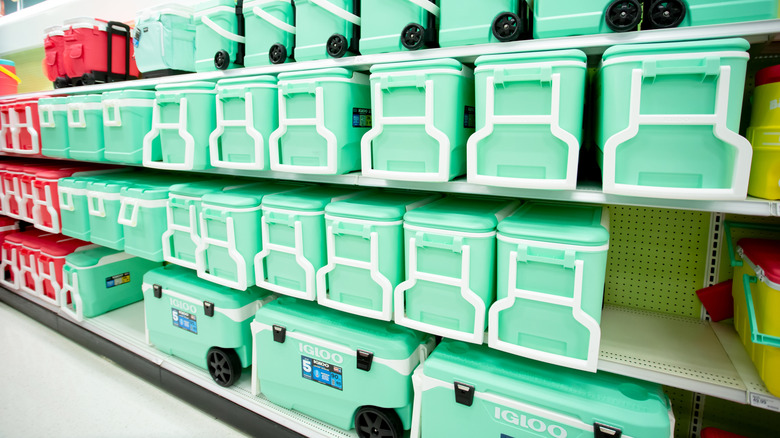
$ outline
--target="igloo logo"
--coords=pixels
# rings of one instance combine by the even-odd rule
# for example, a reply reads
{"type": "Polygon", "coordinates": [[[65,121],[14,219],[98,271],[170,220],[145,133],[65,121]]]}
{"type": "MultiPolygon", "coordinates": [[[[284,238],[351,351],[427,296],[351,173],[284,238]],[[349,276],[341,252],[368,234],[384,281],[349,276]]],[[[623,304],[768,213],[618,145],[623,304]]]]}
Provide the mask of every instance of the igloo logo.
{"type": "Polygon", "coordinates": [[[174,307],[187,312],[194,315],[197,311],[197,307],[190,303],[174,298],[170,298],[170,304],[174,307]]]}
{"type": "MultiPolygon", "coordinates": [[[[507,422],[525,429],[529,429],[535,432],[540,433],[546,432],[551,436],[555,438],[567,438],[567,431],[559,425],[552,424],[548,425],[543,420],[536,418],[525,415],[527,414],[519,413],[496,406],[495,409],[495,418],[507,422]]],[[[511,438],[510,436],[502,434],[502,437],[511,438]]]]}

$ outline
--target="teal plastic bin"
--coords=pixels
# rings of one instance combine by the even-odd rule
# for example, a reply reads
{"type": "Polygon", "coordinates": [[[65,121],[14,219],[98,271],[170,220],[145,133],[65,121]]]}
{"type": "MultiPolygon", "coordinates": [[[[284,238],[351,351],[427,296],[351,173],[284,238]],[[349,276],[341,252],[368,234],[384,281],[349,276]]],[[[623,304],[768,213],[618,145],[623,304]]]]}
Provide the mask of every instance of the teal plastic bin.
{"type": "Polygon", "coordinates": [[[557,51],[485,56],[476,59],[476,131],[467,141],[467,173],[469,182],[486,185],[535,189],[576,189],[578,164],[582,140],[583,114],[586,88],[587,56],[580,50],[557,51]]]}
{"type": "Polygon", "coordinates": [[[176,181],[168,179],[154,179],[150,178],[124,187],[120,191],[120,207],[117,219],[118,224],[122,226],[124,238],[124,249],[127,253],[158,262],[163,262],[163,235],[167,230],[167,210],[170,188],[176,181]]]}
{"type": "Polygon", "coordinates": [[[325,265],[327,258],[325,236],[325,223],[324,214],[325,208],[329,203],[352,197],[358,193],[348,189],[333,187],[311,187],[292,192],[267,195],[262,199],[261,238],[261,250],[254,258],[255,277],[257,286],[282,294],[308,300],[316,300],[315,276],[317,271],[325,265]]]}
{"type": "Polygon", "coordinates": [[[87,183],[90,178],[78,177],[67,177],[59,180],[58,185],[60,216],[62,227],[61,233],[67,236],[90,242],[90,228],[87,198],[87,183]]]}
{"type": "MultiPolygon", "coordinates": [[[[103,126],[103,133],[105,144],[105,159],[109,161],[133,164],[143,164],[143,146],[144,138],[151,129],[153,109],[155,105],[155,92],[142,90],[123,90],[119,91],[106,92],[102,94],[103,126]]],[[[160,160],[159,156],[155,161],[160,160]]]]}
{"type": "Polygon", "coordinates": [[[189,6],[175,3],[169,3],[156,6],[140,11],[135,21],[135,30],[133,34],[134,52],[135,60],[138,68],[147,78],[171,75],[195,71],[195,36],[196,32],[192,14],[192,10],[189,6]]]}
{"type": "Polygon", "coordinates": [[[92,318],[139,301],[143,299],[142,287],[144,274],[148,271],[161,266],[161,264],[128,254],[107,248],[97,247],[98,248],[75,252],[66,257],[66,263],[63,269],[63,286],[62,290],[64,298],[61,303],[62,310],[80,322],[85,318],[92,318]]]}
{"type": "Polygon", "coordinates": [[[146,167],[175,170],[202,170],[209,167],[209,137],[216,127],[215,84],[210,82],[190,82],[156,86],[156,97],[151,129],[144,138],[143,147],[143,165],[146,167]]]}
{"type": "Polygon", "coordinates": [[[371,67],[372,110],[373,124],[371,130],[361,139],[362,169],[363,175],[397,180],[445,182],[466,172],[466,144],[475,127],[474,82],[472,70],[453,59],[434,60],[378,65],[371,67]]]}
{"type": "Polygon", "coordinates": [[[238,381],[243,369],[252,365],[252,334],[250,325],[259,307],[274,299],[274,295],[254,287],[246,291],[238,291],[211,283],[198,278],[195,272],[170,265],[149,271],[144,276],[143,287],[147,341],[163,352],[177,357],[207,370],[217,384],[227,387],[238,381]]]}
{"type": "Polygon", "coordinates": [[[279,75],[279,128],[271,134],[269,142],[271,170],[313,174],[344,174],[360,168],[360,140],[371,126],[371,112],[368,75],[341,68],[284,73],[279,75]]]}
{"type": "Polygon", "coordinates": [[[296,30],[295,23],[295,9],[291,0],[254,0],[243,3],[243,14],[245,22],[246,50],[244,61],[245,67],[252,67],[283,63],[292,61],[296,30]]]}
{"type": "Polygon", "coordinates": [[[609,240],[609,219],[606,207],[538,202],[529,202],[498,225],[497,274],[497,300],[489,309],[489,345],[493,348],[537,360],[596,373],[601,335],[600,327],[609,240]]]}
{"type": "Polygon", "coordinates": [[[261,220],[261,203],[264,197],[271,194],[289,191],[301,187],[288,184],[269,182],[262,182],[242,187],[204,195],[202,199],[200,219],[200,244],[196,251],[196,260],[198,276],[209,281],[239,290],[244,290],[255,283],[253,264],[254,258],[261,250],[260,224],[261,220]]]}
{"type": "Polygon", "coordinates": [[[482,343],[487,323],[487,311],[495,299],[495,267],[496,227],[499,222],[516,210],[521,202],[498,199],[488,199],[465,197],[448,197],[406,213],[404,217],[405,265],[405,280],[394,289],[394,320],[398,324],[440,336],[475,343],[482,343]]]}
{"type": "Polygon", "coordinates": [[[68,97],[51,97],[38,99],[38,106],[40,129],[41,149],[42,155],[48,157],[65,158],[69,158],[69,150],[67,109],[68,97]]]}
{"type": "Polygon", "coordinates": [[[361,0],[361,29],[359,45],[361,54],[372,54],[416,50],[427,47],[437,47],[441,0],[361,0]]]}
{"type": "Polygon", "coordinates": [[[78,160],[99,162],[104,161],[103,111],[100,94],[91,94],[89,95],[76,95],[68,97],[67,106],[68,139],[70,147],[69,152],[70,158],[78,160]]]}
{"type": "Polygon", "coordinates": [[[404,279],[403,232],[402,222],[404,214],[437,199],[438,195],[396,191],[368,191],[349,199],[331,203],[325,207],[325,240],[327,248],[327,264],[317,271],[316,285],[319,304],[346,312],[390,322],[393,315],[393,290],[404,279]]]}
{"type": "Polygon", "coordinates": [[[479,7],[474,7],[472,0],[438,0],[441,7],[439,29],[439,46],[444,47],[453,47],[466,45],[507,42],[514,41],[531,37],[529,17],[529,8],[526,0],[480,0],[479,7]]]}
{"type": "Polygon", "coordinates": [[[209,141],[210,164],[215,167],[238,169],[270,170],[268,146],[269,137],[278,125],[278,97],[276,85],[277,79],[273,76],[255,76],[243,78],[220,80],[217,84],[216,113],[216,129],[210,134],[209,141]]]}
{"type": "Polygon", "coordinates": [[[749,44],[743,38],[685,42],[614,46],[605,51],[596,82],[596,134],[597,152],[605,193],[641,197],[704,200],[742,200],[746,198],[753,149],[748,140],[738,134],[739,130],[749,44]]]}
{"type": "Polygon", "coordinates": [[[423,334],[388,323],[342,313],[289,297],[281,297],[258,310],[252,325],[254,352],[252,386],[255,396],[261,391],[272,403],[304,413],[341,429],[368,429],[375,422],[376,436],[402,438],[411,424],[413,394],[411,380],[412,373],[433,346],[432,339],[423,334]]]}
{"type": "Polygon", "coordinates": [[[516,438],[549,437],[553,438],[626,437],[667,438],[674,436],[675,422],[671,404],[661,385],[603,372],[592,374],[519,358],[482,346],[444,340],[413,375],[415,394],[415,414],[411,436],[430,438],[469,437],[511,437],[516,438]]]}
{"type": "Polygon", "coordinates": [[[198,73],[244,66],[236,63],[239,44],[245,43],[245,37],[238,34],[238,21],[236,13],[236,0],[208,0],[194,5],[195,41],[195,69],[198,73]]]}
{"type": "Polygon", "coordinates": [[[311,60],[324,59],[329,57],[340,58],[348,54],[353,55],[358,54],[361,19],[359,15],[360,11],[360,0],[295,0],[296,37],[295,42],[295,58],[298,62],[311,60]]]}

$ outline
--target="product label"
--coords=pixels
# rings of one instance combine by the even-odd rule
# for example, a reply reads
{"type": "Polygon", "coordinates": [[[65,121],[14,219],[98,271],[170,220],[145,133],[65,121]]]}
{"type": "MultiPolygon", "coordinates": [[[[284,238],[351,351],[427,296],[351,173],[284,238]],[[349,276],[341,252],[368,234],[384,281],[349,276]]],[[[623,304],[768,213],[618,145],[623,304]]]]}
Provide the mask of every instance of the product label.
{"type": "Polygon", "coordinates": [[[464,113],[464,128],[475,128],[476,120],[475,107],[471,106],[465,106],[464,113]]]}
{"type": "Polygon", "coordinates": [[[750,405],[778,412],[780,412],[780,399],[772,397],[768,397],[760,394],[750,393],[750,405]]]}
{"type": "Polygon", "coordinates": [[[110,288],[131,282],[130,272],[126,272],[126,273],[114,275],[105,279],[106,288],[110,288]]]}
{"type": "Polygon", "coordinates": [[[343,390],[342,368],[322,361],[305,356],[301,356],[302,366],[302,374],[303,378],[314,381],[339,390],[343,390]]]}
{"type": "Polygon", "coordinates": [[[172,308],[172,317],[173,325],[180,328],[193,333],[198,334],[196,316],[193,314],[185,312],[175,308],[172,308]]]}
{"type": "Polygon", "coordinates": [[[362,108],[353,108],[353,113],[352,126],[356,128],[372,127],[372,118],[370,109],[362,108]]]}

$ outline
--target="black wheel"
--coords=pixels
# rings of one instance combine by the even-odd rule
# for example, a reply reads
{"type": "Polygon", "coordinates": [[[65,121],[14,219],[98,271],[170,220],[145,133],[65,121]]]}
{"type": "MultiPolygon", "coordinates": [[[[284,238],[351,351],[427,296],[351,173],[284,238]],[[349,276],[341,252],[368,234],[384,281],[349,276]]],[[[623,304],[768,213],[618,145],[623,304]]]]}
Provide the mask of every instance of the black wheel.
{"type": "Polygon", "coordinates": [[[230,62],[230,56],[228,52],[224,50],[219,50],[215,55],[214,60],[214,64],[216,68],[220,70],[225,70],[229,68],[230,62]]]}
{"type": "Polygon", "coordinates": [[[686,14],[686,8],[683,2],[679,0],[655,0],[645,12],[646,24],[648,28],[673,28],[679,26],[686,14]]]}
{"type": "Polygon", "coordinates": [[[64,77],[57,77],[53,83],[55,89],[64,88],[66,88],[70,86],[70,81],[68,78],[64,77]]]}
{"type": "Polygon", "coordinates": [[[345,36],[340,34],[334,34],[327,39],[326,47],[327,53],[330,57],[337,58],[341,58],[347,53],[349,44],[345,36]]]}
{"type": "Polygon", "coordinates": [[[241,376],[242,369],[240,360],[234,350],[230,349],[226,350],[216,347],[212,347],[207,354],[207,365],[209,373],[214,381],[221,386],[228,387],[234,384],[241,376]]]}
{"type": "Polygon", "coordinates": [[[269,50],[269,61],[273,64],[281,64],[285,62],[287,58],[287,50],[285,46],[281,44],[277,43],[273,44],[269,50]]]}
{"type": "Polygon", "coordinates": [[[401,42],[404,47],[409,50],[418,50],[423,46],[425,39],[425,28],[420,25],[415,23],[411,23],[404,27],[401,33],[401,42]]]}
{"type": "Polygon", "coordinates": [[[96,80],[94,74],[90,73],[84,73],[81,78],[81,83],[84,85],[92,85],[96,83],[96,80]]]}
{"type": "Polygon", "coordinates": [[[399,438],[403,436],[404,432],[402,422],[395,411],[372,406],[365,406],[358,409],[355,418],[355,430],[360,438],[377,438],[381,437],[394,438],[399,438]]]}
{"type": "Polygon", "coordinates": [[[609,28],[615,32],[625,32],[635,30],[641,20],[641,6],[638,0],[614,0],[607,8],[605,16],[606,23],[609,28]]]}
{"type": "Polygon", "coordinates": [[[493,21],[492,30],[493,35],[498,41],[503,42],[515,41],[515,40],[519,39],[522,29],[522,24],[518,15],[511,12],[502,12],[495,17],[493,21]]]}

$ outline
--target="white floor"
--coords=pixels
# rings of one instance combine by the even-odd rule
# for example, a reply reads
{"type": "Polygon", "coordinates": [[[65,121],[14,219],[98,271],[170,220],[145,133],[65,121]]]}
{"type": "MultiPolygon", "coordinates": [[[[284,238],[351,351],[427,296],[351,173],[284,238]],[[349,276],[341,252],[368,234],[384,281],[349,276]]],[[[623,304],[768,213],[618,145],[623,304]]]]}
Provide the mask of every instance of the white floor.
{"type": "Polygon", "coordinates": [[[105,358],[97,355],[0,302],[0,438],[69,437],[87,438],[92,437],[211,437],[229,438],[246,436],[238,431],[117,366],[105,358]]]}

